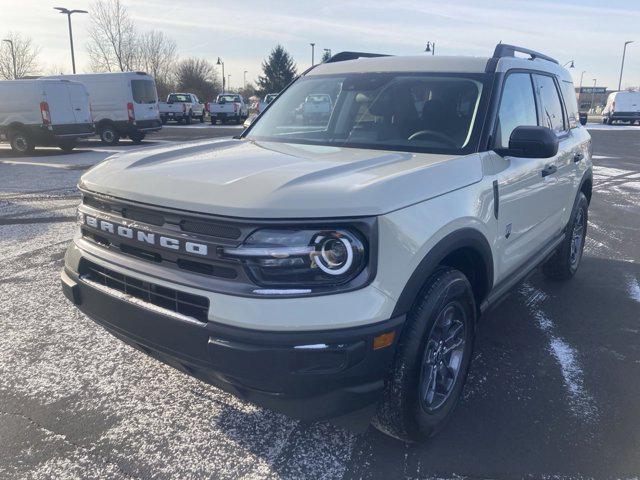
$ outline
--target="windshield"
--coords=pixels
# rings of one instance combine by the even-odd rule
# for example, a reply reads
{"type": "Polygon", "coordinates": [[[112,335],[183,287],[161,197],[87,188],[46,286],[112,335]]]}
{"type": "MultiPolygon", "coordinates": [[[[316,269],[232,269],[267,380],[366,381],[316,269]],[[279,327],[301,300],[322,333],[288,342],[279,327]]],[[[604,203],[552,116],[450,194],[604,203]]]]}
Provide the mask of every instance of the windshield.
{"type": "Polygon", "coordinates": [[[341,75],[321,75],[304,77],[294,83],[254,125],[246,138],[261,140],[408,151],[468,153],[474,148],[473,141],[479,133],[478,119],[485,79],[484,75],[457,74],[395,73],[365,73],[341,75]]]}
{"type": "Polygon", "coordinates": [[[232,95],[222,95],[218,96],[218,103],[231,102],[239,102],[240,100],[238,96],[232,95]]]}
{"type": "Polygon", "coordinates": [[[169,103],[190,103],[191,99],[189,95],[185,94],[170,94],[168,100],[169,103]]]}
{"type": "Polygon", "coordinates": [[[157,96],[155,84],[152,80],[132,80],[131,83],[132,91],[132,95],[135,102],[139,104],[151,104],[157,102],[157,96]]]}

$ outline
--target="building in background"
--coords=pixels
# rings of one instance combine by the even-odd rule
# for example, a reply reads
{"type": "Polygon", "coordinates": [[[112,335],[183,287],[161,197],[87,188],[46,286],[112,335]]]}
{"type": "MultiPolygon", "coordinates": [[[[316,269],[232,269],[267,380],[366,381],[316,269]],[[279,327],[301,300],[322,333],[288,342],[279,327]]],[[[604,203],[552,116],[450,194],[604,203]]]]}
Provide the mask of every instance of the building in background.
{"type": "Polygon", "coordinates": [[[595,109],[595,113],[599,113],[606,103],[608,97],[614,90],[608,90],[607,87],[595,86],[584,86],[580,88],[578,87],[575,88],[580,112],[588,112],[591,108],[595,109]]]}

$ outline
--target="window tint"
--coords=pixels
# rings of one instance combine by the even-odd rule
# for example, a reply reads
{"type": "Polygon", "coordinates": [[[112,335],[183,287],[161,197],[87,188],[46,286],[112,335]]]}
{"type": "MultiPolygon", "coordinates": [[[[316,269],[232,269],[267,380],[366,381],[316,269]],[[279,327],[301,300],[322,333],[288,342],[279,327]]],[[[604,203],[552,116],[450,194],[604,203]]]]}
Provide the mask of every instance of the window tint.
{"type": "Polygon", "coordinates": [[[177,94],[173,93],[175,94],[170,94],[168,100],[171,103],[190,103],[191,101],[191,97],[187,94],[177,94]]]}
{"type": "Polygon", "coordinates": [[[131,82],[132,92],[133,98],[136,103],[141,104],[149,104],[157,102],[157,97],[155,85],[153,81],[149,80],[132,80],[131,82]]]}
{"type": "Polygon", "coordinates": [[[572,82],[562,81],[561,84],[562,88],[562,92],[569,121],[569,128],[576,128],[580,123],[579,114],[575,90],[572,82]]]}
{"type": "Polygon", "coordinates": [[[515,73],[507,76],[504,86],[502,96],[498,117],[498,121],[497,136],[495,145],[500,148],[508,148],[509,140],[511,134],[514,129],[519,126],[535,126],[538,124],[537,119],[536,108],[530,75],[526,73],[515,73]]]}
{"type": "Polygon", "coordinates": [[[555,83],[552,77],[543,75],[534,75],[537,93],[541,106],[542,116],[540,125],[548,127],[557,132],[561,132],[565,130],[563,111],[562,106],[555,83]]]}

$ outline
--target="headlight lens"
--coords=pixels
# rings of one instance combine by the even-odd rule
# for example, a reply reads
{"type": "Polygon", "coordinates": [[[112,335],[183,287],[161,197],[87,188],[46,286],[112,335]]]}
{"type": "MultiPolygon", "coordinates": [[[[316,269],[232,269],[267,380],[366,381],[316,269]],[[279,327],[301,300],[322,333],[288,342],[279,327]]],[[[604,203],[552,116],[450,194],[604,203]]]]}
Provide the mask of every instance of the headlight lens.
{"type": "Polygon", "coordinates": [[[306,229],[264,229],[253,232],[240,247],[223,249],[225,256],[237,258],[242,261],[250,275],[257,285],[284,288],[296,288],[340,285],[354,279],[367,265],[367,254],[364,242],[359,234],[347,229],[324,230],[306,229]]]}

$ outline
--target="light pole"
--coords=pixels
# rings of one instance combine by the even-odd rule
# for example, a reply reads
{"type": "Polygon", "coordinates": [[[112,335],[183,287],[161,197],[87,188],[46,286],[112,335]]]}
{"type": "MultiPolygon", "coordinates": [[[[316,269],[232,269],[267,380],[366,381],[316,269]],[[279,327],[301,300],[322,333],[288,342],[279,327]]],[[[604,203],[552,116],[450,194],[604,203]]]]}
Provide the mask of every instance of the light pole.
{"type": "Polygon", "coordinates": [[[586,71],[582,71],[581,73],[579,87],[578,96],[578,100],[579,110],[580,108],[580,102],[582,89],[584,73],[585,75],[586,71]]]}
{"type": "Polygon", "coordinates": [[[311,64],[313,67],[315,63],[314,60],[314,55],[315,43],[310,43],[311,49],[311,64]]]}
{"type": "Polygon", "coordinates": [[[246,89],[246,75],[248,71],[245,70],[243,73],[243,88],[246,89]]]}
{"type": "Polygon", "coordinates": [[[14,80],[18,78],[17,74],[16,61],[14,47],[13,41],[9,39],[3,39],[3,42],[6,42],[10,44],[10,46],[13,64],[14,78],[14,80]]]}
{"type": "Polygon", "coordinates": [[[221,66],[222,68],[222,93],[226,92],[225,91],[225,82],[224,63],[219,56],[216,64],[221,66]]]}
{"type": "Polygon", "coordinates": [[[74,50],[73,37],[72,30],[71,15],[74,13],[89,13],[84,10],[71,10],[61,7],[55,7],[53,8],[63,14],[66,14],[68,18],[68,24],[70,43],[71,52],[72,66],[73,74],[77,73],[76,72],[74,50]]]}
{"type": "MultiPolygon", "coordinates": [[[[595,95],[596,80],[594,77],[593,82],[592,95],[590,105],[590,109],[589,109],[590,111],[593,107],[595,95]]],[[[594,112],[595,114],[595,111],[594,112]]]]}
{"type": "Polygon", "coordinates": [[[624,44],[621,66],[619,81],[618,89],[620,92],[621,88],[621,85],[625,60],[626,50],[627,46],[632,43],[634,43],[634,41],[626,41],[624,44]]]}
{"type": "Polygon", "coordinates": [[[425,50],[425,52],[431,52],[432,55],[435,55],[435,42],[432,42],[428,41],[425,50]]]}

